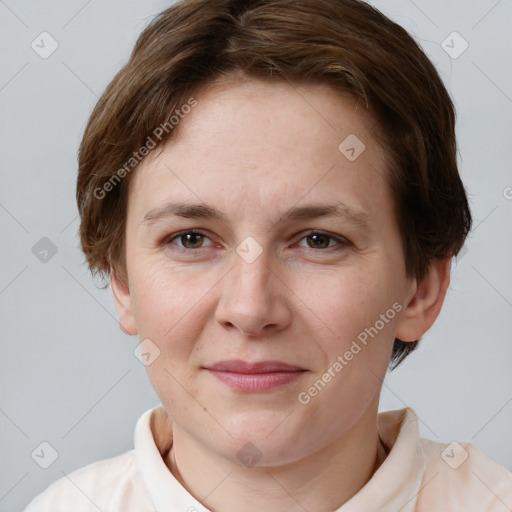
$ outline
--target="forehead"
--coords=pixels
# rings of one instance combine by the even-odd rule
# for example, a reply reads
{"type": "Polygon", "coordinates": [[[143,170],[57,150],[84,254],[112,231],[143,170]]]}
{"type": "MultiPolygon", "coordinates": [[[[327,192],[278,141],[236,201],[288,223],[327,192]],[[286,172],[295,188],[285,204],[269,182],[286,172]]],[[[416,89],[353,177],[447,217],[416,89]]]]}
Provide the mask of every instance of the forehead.
{"type": "Polygon", "coordinates": [[[343,201],[358,209],[368,209],[377,198],[388,194],[385,179],[385,153],[371,133],[372,118],[361,103],[325,84],[294,84],[286,82],[268,82],[253,79],[211,83],[193,96],[198,105],[180,120],[179,127],[166,144],[148,156],[136,170],[129,200],[153,206],[180,195],[207,202],[224,202],[227,207],[235,195],[245,199],[244,207],[249,209],[250,203],[262,209],[272,203],[274,208],[291,206],[287,202],[298,202],[307,195],[309,200],[343,201]]]}
{"type": "Polygon", "coordinates": [[[281,149],[291,158],[295,155],[317,153],[327,149],[339,157],[339,145],[349,134],[357,135],[371,146],[370,129],[374,122],[364,105],[356,99],[334,89],[328,84],[300,84],[281,81],[271,82],[252,79],[228,79],[214,82],[199,90],[196,96],[198,104],[190,114],[181,121],[175,137],[168,142],[176,147],[186,138],[189,150],[203,154],[202,148],[222,147],[224,156],[238,158],[242,150],[252,157],[251,149],[259,150],[261,145],[265,145],[267,151],[281,149]],[[230,134],[230,139],[226,141],[225,134],[230,134]]]}

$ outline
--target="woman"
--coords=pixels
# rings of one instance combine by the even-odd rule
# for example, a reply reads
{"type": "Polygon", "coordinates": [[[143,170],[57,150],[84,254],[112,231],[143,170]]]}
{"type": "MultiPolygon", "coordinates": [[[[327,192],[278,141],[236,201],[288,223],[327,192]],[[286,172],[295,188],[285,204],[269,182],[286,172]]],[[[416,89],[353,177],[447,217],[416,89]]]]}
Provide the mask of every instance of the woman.
{"type": "Polygon", "coordinates": [[[449,282],[450,262],[463,245],[472,220],[457,167],[453,104],[433,65],[406,31],[366,3],[355,0],[191,0],[178,3],[159,15],[141,35],[128,62],[109,85],[92,114],[81,144],[77,196],[81,219],[81,243],[91,270],[108,277],[123,332],[140,337],[140,358],[163,405],[146,412],[137,423],[134,451],[86,467],[55,483],[28,506],[27,511],[89,510],[130,511],[259,510],[364,511],[503,510],[512,505],[512,475],[469,443],[442,444],[419,438],[417,418],[412,408],[378,414],[379,394],[388,365],[400,364],[438,317],[449,282]]]}

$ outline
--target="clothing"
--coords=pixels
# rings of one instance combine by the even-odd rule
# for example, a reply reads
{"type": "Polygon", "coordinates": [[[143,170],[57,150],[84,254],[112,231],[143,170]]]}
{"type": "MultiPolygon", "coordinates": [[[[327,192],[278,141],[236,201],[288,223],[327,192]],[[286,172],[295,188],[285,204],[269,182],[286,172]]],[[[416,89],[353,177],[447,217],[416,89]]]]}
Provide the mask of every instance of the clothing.
{"type": "MultiPolygon", "coordinates": [[[[367,484],[335,512],[510,512],[512,508],[512,473],[489,458],[479,449],[470,443],[444,444],[419,438],[418,419],[412,408],[383,412],[378,415],[378,432],[390,453],[367,484]]],[[[30,503],[24,512],[99,512],[188,512],[209,512],[178,481],[168,469],[163,459],[172,444],[172,425],[163,407],[159,406],[145,412],[138,420],[134,435],[135,448],[119,456],[96,462],[73,472],[54,483],[30,503]]]]}

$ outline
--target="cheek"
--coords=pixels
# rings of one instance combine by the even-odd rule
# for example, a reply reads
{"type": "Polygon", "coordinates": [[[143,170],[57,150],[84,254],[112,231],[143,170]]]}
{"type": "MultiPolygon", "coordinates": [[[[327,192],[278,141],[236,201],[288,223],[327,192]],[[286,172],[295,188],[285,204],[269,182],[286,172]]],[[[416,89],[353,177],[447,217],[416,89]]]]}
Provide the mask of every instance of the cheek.
{"type": "Polygon", "coordinates": [[[158,339],[164,333],[172,329],[177,322],[193,309],[200,299],[204,282],[196,276],[191,276],[188,272],[177,269],[166,268],[166,266],[149,259],[145,262],[139,262],[130,275],[130,282],[132,301],[137,323],[143,328],[149,329],[153,335],[158,335],[158,339]]]}
{"type": "MultiPolygon", "coordinates": [[[[396,297],[390,277],[390,272],[385,269],[383,265],[372,265],[368,264],[359,268],[351,267],[333,270],[320,275],[302,275],[293,283],[293,288],[297,296],[301,298],[305,305],[305,317],[316,323],[318,328],[325,332],[325,349],[330,356],[342,354],[359,335],[364,339],[365,330],[373,326],[392,306],[396,297]]],[[[392,334],[395,316],[393,309],[388,316],[384,325],[379,322],[379,337],[388,337],[392,334]]]]}
{"type": "Polygon", "coordinates": [[[131,288],[132,302],[140,339],[150,339],[160,354],[146,369],[149,378],[153,387],[163,403],[167,405],[169,410],[174,411],[177,406],[183,415],[192,414],[194,405],[189,396],[197,396],[192,366],[189,365],[190,355],[196,347],[203,326],[197,317],[201,312],[201,298],[206,293],[204,280],[187,272],[169,268],[151,259],[144,263],[141,257],[131,269],[131,288]]]}
{"type": "Polygon", "coordinates": [[[202,271],[191,272],[188,268],[170,268],[168,264],[149,259],[144,263],[140,258],[140,263],[132,268],[131,279],[131,291],[133,308],[140,339],[149,338],[156,344],[164,356],[166,367],[175,368],[181,363],[188,361],[191,351],[199,348],[195,346],[212,314],[207,308],[217,278],[202,271]]]}
{"type": "Polygon", "coordinates": [[[369,269],[365,273],[353,272],[337,279],[325,280],[322,292],[312,294],[310,306],[321,317],[322,323],[327,324],[334,333],[322,338],[322,348],[326,356],[326,366],[317,374],[313,375],[302,390],[299,403],[310,412],[308,422],[304,429],[315,428],[317,422],[325,426],[324,437],[334,436],[341,430],[350,428],[363,412],[371,401],[376,400],[389,363],[394,337],[394,328],[400,305],[394,301],[392,285],[385,273],[373,272],[369,269]]]}

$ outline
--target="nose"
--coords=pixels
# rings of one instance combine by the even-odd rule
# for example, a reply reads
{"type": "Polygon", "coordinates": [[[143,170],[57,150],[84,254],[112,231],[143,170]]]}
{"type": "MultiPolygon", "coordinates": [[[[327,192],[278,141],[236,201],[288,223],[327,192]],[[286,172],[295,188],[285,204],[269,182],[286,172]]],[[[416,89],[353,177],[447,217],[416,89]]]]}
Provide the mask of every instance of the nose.
{"type": "Polygon", "coordinates": [[[290,325],[292,318],[291,309],[289,303],[290,292],[283,280],[277,273],[277,267],[272,268],[272,263],[264,251],[255,261],[248,263],[235,253],[232,269],[222,281],[221,297],[218,303],[215,316],[218,323],[228,330],[236,330],[246,336],[255,337],[265,337],[280,331],[290,325]]]}

